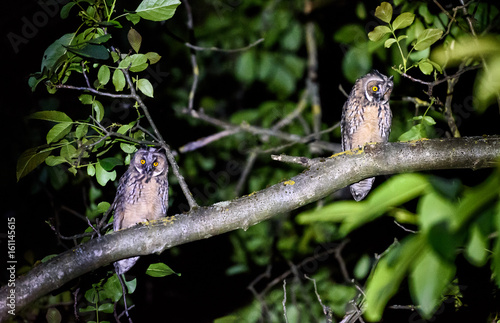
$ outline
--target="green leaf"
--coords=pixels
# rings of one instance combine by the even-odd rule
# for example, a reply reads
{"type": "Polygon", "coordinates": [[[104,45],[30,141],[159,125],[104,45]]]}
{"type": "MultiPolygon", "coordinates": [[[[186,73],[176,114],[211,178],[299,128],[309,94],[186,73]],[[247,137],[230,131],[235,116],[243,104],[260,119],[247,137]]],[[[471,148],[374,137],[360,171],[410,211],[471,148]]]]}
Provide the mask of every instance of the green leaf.
{"type": "Polygon", "coordinates": [[[98,311],[100,311],[106,313],[113,313],[113,308],[114,310],[113,304],[109,303],[104,303],[99,306],[98,311]]]}
{"type": "Polygon", "coordinates": [[[124,88],[126,83],[124,74],[123,73],[120,69],[116,69],[113,74],[113,83],[115,87],[115,90],[118,92],[122,91],[124,88]]]}
{"type": "Polygon", "coordinates": [[[403,12],[397,17],[396,18],[392,24],[393,29],[395,32],[398,28],[399,29],[405,28],[409,26],[413,23],[415,16],[413,13],[407,12],[403,12]]]}
{"type": "Polygon", "coordinates": [[[386,40],[384,44],[385,49],[386,48],[390,48],[392,45],[392,44],[396,43],[396,39],[392,38],[390,38],[386,40]]]}
{"type": "Polygon", "coordinates": [[[142,41],[142,37],[136,30],[131,27],[127,35],[128,40],[133,50],[137,53],[139,53],[142,41]]]}
{"type": "Polygon", "coordinates": [[[83,94],[78,97],[82,104],[92,104],[94,100],[94,97],[92,95],[88,94],[83,94]]]}
{"type": "Polygon", "coordinates": [[[72,145],[70,144],[65,144],[61,149],[60,153],[61,157],[63,157],[68,161],[70,161],[78,155],[77,152],[76,148],[72,145]]]}
{"type": "Polygon", "coordinates": [[[126,19],[133,23],[135,26],[140,20],[140,16],[136,14],[130,13],[126,15],[126,19]]]}
{"type": "Polygon", "coordinates": [[[181,274],[175,273],[170,267],[163,263],[154,263],[156,264],[151,264],[148,268],[146,272],[147,275],[154,277],[162,277],[167,276],[173,274],[177,274],[175,275],[181,276],[181,274]]]}
{"type": "Polygon", "coordinates": [[[42,111],[36,112],[28,116],[28,118],[33,119],[43,120],[55,122],[72,122],[72,119],[63,112],[52,110],[48,111],[42,111]]]}
{"type": "Polygon", "coordinates": [[[134,121],[131,122],[131,123],[124,125],[120,126],[118,130],[117,129],[117,133],[122,134],[124,134],[128,131],[135,126],[136,122],[134,121]]]}
{"type": "Polygon", "coordinates": [[[60,122],[53,126],[49,131],[46,136],[47,144],[58,141],[67,135],[71,130],[73,123],[71,122],[60,122]]]}
{"type": "Polygon", "coordinates": [[[119,159],[115,157],[110,157],[103,159],[99,162],[102,167],[107,171],[111,171],[115,166],[118,166],[123,165],[123,162],[119,159]]]}
{"type": "Polygon", "coordinates": [[[483,112],[487,107],[496,102],[497,97],[500,95],[500,57],[490,57],[487,63],[489,68],[480,70],[474,84],[474,93],[477,99],[477,107],[478,111],[483,112]]]}
{"type": "Polygon", "coordinates": [[[98,74],[98,78],[99,82],[101,85],[105,85],[109,82],[110,78],[110,70],[108,66],[104,65],[102,65],[99,69],[98,74]]]}
{"type": "Polygon", "coordinates": [[[143,0],[139,5],[135,11],[141,18],[154,21],[162,21],[170,19],[174,14],[177,7],[181,2],[178,0],[143,0]]]}
{"type": "Polygon", "coordinates": [[[343,26],[338,30],[334,34],[334,39],[336,42],[348,44],[355,44],[367,41],[366,40],[366,33],[365,28],[358,24],[348,24],[343,26]]]}
{"type": "Polygon", "coordinates": [[[76,129],[75,131],[75,135],[77,139],[81,139],[87,134],[88,130],[88,124],[79,124],[76,129]]]}
{"type": "Polygon", "coordinates": [[[390,23],[391,19],[392,19],[393,9],[391,4],[387,2],[382,2],[381,5],[377,6],[375,12],[375,17],[376,17],[383,21],[387,23],[390,23]]]}
{"type": "Polygon", "coordinates": [[[85,58],[89,58],[99,60],[106,60],[108,59],[110,54],[109,53],[108,49],[103,45],[89,43],[81,47],[71,46],[67,47],[68,50],[77,55],[85,58]]]}
{"type": "Polygon", "coordinates": [[[153,87],[149,80],[144,78],[140,79],[139,79],[137,83],[138,89],[144,94],[149,97],[154,97],[154,92],[153,87]]]}
{"type": "Polygon", "coordinates": [[[105,35],[97,36],[97,37],[92,39],[88,41],[91,44],[102,44],[107,42],[113,36],[110,34],[103,34],[105,35]]]}
{"type": "Polygon", "coordinates": [[[426,137],[426,133],[424,125],[420,123],[414,126],[408,131],[402,134],[398,139],[398,141],[407,141],[418,140],[426,137]]]}
{"type": "Polygon", "coordinates": [[[67,53],[67,46],[69,46],[75,37],[75,33],[70,33],[64,35],[58,39],[47,48],[44,52],[41,67],[41,72],[49,71],[51,75],[59,66],[63,64],[65,58],[67,53]]]}
{"type": "Polygon", "coordinates": [[[428,75],[429,75],[432,73],[433,69],[433,65],[428,62],[424,60],[421,60],[418,64],[419,69],[421,70],[423,74],[428,75]]]}
{"type": "Polygon", "coordinates": [[[94,165],[90,164],[87,167],[87,174],[90,176],[94,176],[96,171],[94,165]]]}
{"type": "Polygon", "coordinates": [[[474,224],[470,230],[470,235],[469,240],[466,247],[465,254],[470,263],[476,266],[483,266],[486,262],[488,258],[488,250],[489,246],[488,241],[488,237],[482,233],[478,225],[474,224]]]}
{"type": "Polygon", "coordinates": [[[241,81],[245,83],[249,83],[253,82],[256,76],[255,74],[256,68],[256,57],[254,51],[245,51],[238,57],[236,61],[235,74],[237,78],[241,81]]]}
{"type": "Polygon", "coordinates": [[[109,278],[103,286],[106,296],[116,303],[117,302],[121,299],[122,295],[122,288],[117,275],[115,274],[109,278]]]}
{"type": "Polygon", "coordinates": [[[45,150],[41,147],[31,148],[23,152],[17,161],[16,172],[17,181],[18,181],[29,173],[33,170],[39,165],[44,162],[51,152],[50,150],[45,150]]]}
{"type": "Polygon", "coordinates": [[[48,156],[45,161],[45,163],[49,166],[55,166],[66,162],[66,160],[64,157],[60,156],[48,156]]]}
{"type": "Polygon", "coordinates": [[[363,279],[369,274],[371,267],[372,266],[370,257],[368,255],[364,254],[357,262],[353,272],[354,273],[354,277],[359,280],[363,279]]]}
{"type": "Polygon", "coordinates": [[[429,126],[435,125],[436,123],[435,121],[432,117],[428,116],[423,116],[422,121],[423,124],[429,126]]]}
{"type": "Polygon", "coordinates": [[[61,10],[60,12],[60,16],[62,19],[66,19],[69,15],[69,13],[71,9],[75,4],[76,6],[76,2],[70,2],[66,4],[65,4],[61,10]]]}
{"type": "Polygon", "coordinates": [[[130,154],[131,154],[137,151],[137,149],[135,145],[124,143],[120,143],[120,147],[125,153],[130,154]]]}
{"type": "Polygon", "coordinates": [[[109,180],[114,181],[116,178],[116,171],[109,172],[105,170],[100,163],[96,163],[96,178],[98,182],[101,186],[105,186],[109,180]]]}
{"type": "Polygon", "coordinates": [[[97,211],[102,214],[103,213],[105,213],[110,207],[110,203],[105,201],[101,201],[97,206],[97,211]]]}
{"type": "Polygon", "coordinates": [[[83,313],[86,312],[95,312],[96,310],[95,306],[88,306],[84,308],[79,308],[79,312],[83,313]]]}
{"type": "Polygon", "coordinates": [[[441,38],[443,31],[439,29],[424,29],[417,38],[414,48],[416,50],[423,50],[429,47],[441,38]]]}
{"type": "Polygon", "coordinates": [[[419,306],[419,311],[425,319],[430,319],[442,300],[442,295],[445,289],[450,283],[455,273],[455,265],[441,260],[431,249],[427,248],[423,251],[419,261],[414,261],[414,266],[411,270],[409,283],[412,297],[419,306]]]}
{"type": "Polygon", "coordinates": [[[367,44],[361,46],[355,46],[350,48],[345,55],[342,61],[342,71],[344,75],[350,82],[354,83],[360,76],[364,75],[369,72],[372,67],[372,55],[369,53],[367,44]]]}
{"type": "Polygon", "coordinates": [[[400,283],[413,263],[418,261],[421,252],[424,245],[422,235],[413,235],[407,237],[401,244],[392,249],[385,255],[381,258],[367,282],[366,295],[366,311],[365,313],[367,320],[377,322],[381,320],[383,311],[390,298],[398,291],[400,283]]]}
{"type": "Polygon", "coordinates": [[[154,64],[158,62],[161,58],[161,57],[158,53],[154,52],[149,52],[145,54],[144,54],[148,60],[149,62],[149,64],[154,64]]]}
{"type": "MultiPolygon", "coordinates": [[[[500,237],[497,237],[494,242],[494,244],[492,256],[492,271],[494,274],[494,278],[498,287],[500,287],[500,237]]],[[[495,211],[494,220],[496,232],[500,232],[500,201],[497,201],[495,211]]]]}
{"type": "Polygon", "coordinates": [[[44,256],[46,257],[42,258],[41,263],[44,263],[48,261],[53,258],[57,257],[59,255],[55,254],[50,254],[52,255],[44,256]]]}
{"type": "Polygon", "coordinates": [[[135,291],[137,284],[137,280],[135,277],[133,280],[129,281],[124,280],[125,284],[127,287],[128,293],[131,294],[135,291]]]}
{"type": "Polygon", "coordinates": [[[97,121],[101,122],[104,117],[104,108],[101,102],[97,100],[94,100],[92,104],[92,107],[96,114],[96,117],[97,121]]]}
{"type": "Polygon", "coordinates": [[[53,307],[52,307],[47,310],[46,317],[47,323],[60,323],[62,320],[62,318],[61,314],[57,308],[53,307]]]}
{"type": "Polygon", "coordinates": [[[128,56],[120,62],[119,67],[125,69],[129,68],[130,71],[135,72],[139,72],[145,70],[148,66],[147,58],[146,55],[142,54],[135,54],[128,56]]]}
{"type": "Polygon", "coordinates": [[[374,28],[374,30],[368,33],[368,38],[372,41],[377,41],[381,39],[386,35],[391,33],[391,31],[389,27],[385,26],[378,26],[374,28]]]}

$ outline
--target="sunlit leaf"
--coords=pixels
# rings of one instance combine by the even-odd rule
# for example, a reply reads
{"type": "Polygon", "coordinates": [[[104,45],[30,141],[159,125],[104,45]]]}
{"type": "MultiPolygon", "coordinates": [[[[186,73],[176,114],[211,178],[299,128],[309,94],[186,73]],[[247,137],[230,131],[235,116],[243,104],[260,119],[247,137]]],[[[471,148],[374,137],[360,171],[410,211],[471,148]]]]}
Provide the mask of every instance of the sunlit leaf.
{"type": "Polygon", "coordinates": [[[174,14],[177,7],[181,2],[178,0],[143,0],[139,5],[135,11],[141,18],[154,21],[162,21],[170,19],[174,14]]]}
{"type": "Polygon", "coordinates": [[[396,17],[392,25],[394,31],[398,29],[400,29],[405,28],[409,26],[413,23],[415,16],[413,13],[408,12],[404,12],[397,17],[396,17]]]}
{"type": "Polygon", "coordinates": [[[101,186],[105,186],[109,180],[114,181],[116,178],[116,171],[109,172],[105,170],[102,166],[100,162],[96,164],[96,177],[97,181],[101,186]]]}
{"type": "Polygon", "coordinates": [[[101,85],[105,85],[109,82],[110,78],[110,70],[107,65],[102,65],[99,69],[98,74],[98,78],[99,82],[101,85]]]}
{"type": "Polygon", "coordinates": [[[415,262],[409,276],[410,289],[412,297],[419,306],[419,311],[425,319],[429,319],[435,311],[442,300],[442,294],[446,287],[450,284],[455,272],[455,268],[454,264],[443,261],[430,249],[426,248],[419,260],[415,262]]]}
{"type": "Polygon", "coordinates": [[[115,90],[118,92],[122,91],[124,88],[126,83],[124,74],[123,73],[120,69],[116,69],[113,74],[113,83],[115,87],[115,90]]]}
{"type": "Polygon", "coordinates": [[[16,169],[16,176],[18,181],[29,173],[33,170],[39,165],[44,162],[46,158],[50,155],[51,151],[50,150],[46,150],[41,147],[35,147],[24,151],[18,159],[16,169]]]}
{"type": "Polygon", "coordinates": [[[28,118],[33,119],[43,120],[57,122],[72,122],[72,119],[63,112],[52,110],[48,111],[42,111],[36,112],[28,116],[28,118]]]}
{"type": "Polygon", "coordinates": [[[378,6],[376,8],[375,13],[375,17],[376,17],[383,21],[387,23],[390,23],[391,19],[392,19],[393,9],[391,4],[387,2],[383,2],[378,6]]]}
{"type": "Polygon", "coordinates": [[[154,97],[154,92],[153,87],[149,80],[144,78],[140,79],[139,79],[137,83],[138,89],[144,94],[149,97],[154,97]]]}
{"type": "Polygon", "coordinates": [[[377,41],[381,39],[386,35],[391,33],[391,31],[389,27],[385,26],[378,26],[374,28],[374,30],[368,33],[368,38],[372,41],[377,41]]]}
{"type": "Polygon", "coordinates": [[[53,126],[49,131],[46,136],[47,144],[58,141],[67,135],[71,130],[73,123],[71,122],[60,122],[53,126]]]}
{"type": "Polygon", "coordinates": [[[423,50],[429,47],[437,41],[439,40],[443,33],[443,31],[439,29],[424,29],[417,38],[414,48],[416,50],[423,50]]]}
{"type": "Polygon", "coordinates": [[[147,275],[154,277],[162,277],[167,276],[173,274],[177,274],[175,275],[181,276],[181,274],[179,274],[173,271],[170,267],[163,263],[154,263],[156,264],[151,264],[148,268],[146,272],[147,275]]]}

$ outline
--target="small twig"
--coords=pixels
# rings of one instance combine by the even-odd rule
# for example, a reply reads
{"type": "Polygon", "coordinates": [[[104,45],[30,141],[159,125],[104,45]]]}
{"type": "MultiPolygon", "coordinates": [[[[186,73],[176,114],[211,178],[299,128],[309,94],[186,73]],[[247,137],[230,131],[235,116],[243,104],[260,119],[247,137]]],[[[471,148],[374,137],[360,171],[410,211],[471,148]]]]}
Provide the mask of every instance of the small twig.
{"type": "Polygon", "coordinates": [[[184,153],[198,149],[207,145],[213,142],[228,136],[235,134],[239,132],[240,131],[236,129],[233,129],[229,130],[224,130],[206,137],[201,138],[195,141],[190,142],[186,144],[179,148],[179,152],[184,153]]]}
{"type": "MultiPolygon", "coordinates": [[[[303,143],[311,141],[314,138],[308,137],[303,137],[293,134],[289,134],[285,132],[262,128],[244,123],[240,125],[235,125],[209,116],[204,113],[202,109],[197,111],[195,110],[184,109],[183,113],[188,115],[196,119],[202,120],[213,125],[220,127],[227,130],[232,129],[236,129],[256,135],[272,136],[291,142],[299,142],[303,143]]],[[[341,152],[340,145],[321,141],[312,141],[311,144],[332,152],[341,152]]]]}
{"type": "Polygon", "coordinates": [[[284,155],[280,155],[271,155],[271,159],[282,162],[294,164],[298,164],[304,167],[309,167],[313,164],[312,159],[305,157],[300,157],[284,155]]]}
{"type": "Polygon", "coordinates": [[[196,51],[211,51],[227,53],[233,53],[247,50],[255,46],[264,41],[264,38],[261,38],[256,41],[244,47],[233,49],[222,49],[215,47],[202,47],[194,45],[189,43],[185,43],[186,46],[196,51]]]}
{"type": "Polygon", "coordinates": [[[247,161],[243,170],[242,174],[241,174],[235,189],[235,194],[236,196],[240,196],[243,189],[243,185],[244,185],[253,166],[257,157],[257,153],[255,152],[251,152],[248,156],[247,161]]]}
{"type": "MultiPolygon", "coordinates": [[[[197,63],[196,52],[193,48],[190,47],[190,59],[192,67],[193,75],[193,79],[188,101],[188,110],[192,110],[194,106],[194,99],[197,88],[199,77],[199,68],[197,63]]],[[[194,43],[195,41],[192,12],[191,7],[188,0],[184,0],[183,2],[185,6],[187,14],[187,24],[189,35],[189,43],[194,43]]]]}
{"type": "Polygon", "coordinates": [[[327,322],[332,322],[333,320],[333,313],[330,307],[324,305],[320,296],[318,292],[317,287],[316,280],[309,277],[305,274],[304,273],[304,277],[309,280],[313,282],[315,293],[318,300],[321,306],[322,306],[323,312],[327,317],[327,322]]]}
{"type": "Polygon", "coordinates": [[[349,97],[348,93],[344,90],[342,85],[340,83],[338,88],[341,93],[347,98],[349,97]]]}
{"type": "Polygon", "coordinates": [[[180,172],[177,162],[175,161],[175,157],[172,152],[169,146],[164,142],[162,142],[162,148],[165,150],[167,158],[168,159],[174,173],[178,180],[178,181],[191,209],[192,209],[199,206],[198,205],[190,191],[188,186],[183,176],[180,172]]]}
{"type": "Polygon", "coordinates": [[[282,302],[283,310],[284,313],[283,313],[285,320],[286,323],[288,323],[287,315],[286,304],[287,297],[286,286],[286,279],[283,279],[283,289],[284,297],[282,302]]]}
{"type": "MultiPolygon", "coordinates": [[[[121,277],[118,272],[118,267],[116,267],[116,262],[115,264],[115,272],[118,277],[120,283],[122,288],[122,292],[124,304],[124,313],[125,313],[127,318],[128,318],[129,323],[133,323],[128,311],[129,309],[127,305],[126,297],[127,291],[126,286],[124,280],[125,279],[121,277]]],[[[123,315],[123,312],[120,316],[119,314],[117,321],[119,322],[119,318],[123,315]]]]}
{"type": "Polygon", "coordinates": [[[397,226],[401,228],[405,231],[410,233],[414,233],[415,234],[419,232],[417,231],[411,230],[405,227],[399,223],[395,220],[394,221],[394,222],[397,226]]]}
{"type": "Polygon", "coordinates": [[[351,283],[351,279],[350,277],[344,261],[341,254],[342,250],[348,242],[350,240],[343,240],[341,244],[336,249],[334,254],[336,259],[339,263],[341,271],[342,274],[346,283],[351,283]]]}
{"type": "Polygon", "coordinates": [[[307,105],[307,101],[306,99],[308,95],[308,91],[304,91],[304,92],[301,96],[299,102],[294,110],[282,119],[279,122],[272,126],[271,130],[278,130],[289,124],[303,112],[307,105]]]}

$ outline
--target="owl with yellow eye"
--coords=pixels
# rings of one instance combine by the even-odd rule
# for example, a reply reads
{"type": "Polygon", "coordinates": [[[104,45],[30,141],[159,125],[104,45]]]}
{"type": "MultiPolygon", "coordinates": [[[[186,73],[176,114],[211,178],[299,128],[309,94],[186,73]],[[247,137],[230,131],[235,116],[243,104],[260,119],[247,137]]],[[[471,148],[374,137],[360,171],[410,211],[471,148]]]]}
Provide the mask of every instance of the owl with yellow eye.
{"type": "MultiPolygon", "coordinates": [[[[389,100],[393,87],[393,77],[388,77],[373,69],[372,72],[356,80],[347,100],[343,106],[341,122],[342,149],[345,151],[360,147],[369,142],[387,142],[389,137],[392,120],[392,114],[389,104],[389,100]]],[[[363,200],[369,192],[375,179],[372,177],[353,184],[350,187],[353,198],[357,201],[363,200]]]]}
{"type": "MultiPolygon", "coordinates": [[[[167,215],[168,203],[168,164],[164,152],[160,149],[152,147],[138,149],[132,159],[129,168],[120,179],[115,199],[112,206],[114,210],[113,230],[116,231],[130,227],[138,223],[159,219],[167,215]]],[[[118,274],[122,274],[128,271],[137,261],[139,257],[134,257],[115,262],[115,267],[118,274]]]]}

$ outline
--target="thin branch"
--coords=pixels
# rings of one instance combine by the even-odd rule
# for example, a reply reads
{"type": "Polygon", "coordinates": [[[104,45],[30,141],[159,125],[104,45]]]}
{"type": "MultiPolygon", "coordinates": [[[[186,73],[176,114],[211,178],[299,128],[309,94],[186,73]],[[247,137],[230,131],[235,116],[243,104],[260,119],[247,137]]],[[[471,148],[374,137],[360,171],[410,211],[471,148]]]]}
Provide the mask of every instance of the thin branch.
{"type": "Polygon", "coordinates": [[[195,141],[191,142],[188,143],[179,148],[179,153],[184,153],[198,149],[207,145],[213,142],[231,135],[235,134],[239,132],[239,130],[235,129],[231,129],[233,130],[225,130],[211,135],[206,137],[201,138],[195,141]]]}
{"type": "Polygon", "coordinates": [[[282,302],[283,310],[284,313],[283,313],[285,320],[286,323],[288,323],[287,313],[286,308],[286,302],[287,298],[286,287],[286,279],[284,279],[283,282],[283,289],[284,297],[282,302]]]}
{"type": "Polygon", "coordinates": [[[241,195],[241,194],[243,190],[243,186],[245,183],[255,163],[255,161],[257,157],[257,153],[255,152],[251,152],[248,156],[247,161],[240,177],[236,186],[235,191],[235,195],[237,196],[241,195]]]}
{"type": "MultiPolygon", "coordinates": [[[[189,95],[188,105],[188,109],[192,110],[194,106],[194,99],[197,88],[199,77],[199,68],[197,63],[196,52],[194,49],[190,48],[190,59],[192,67],[193,75],[193,79],[191,89],[189,95]]],[[[189,35],[189,43],[194,43],[195,41],[192,12],[191,7],[188,0],[184,0],[183,2],[186,8],[187,16],[187,24],[189,35]]]]}
{"type": "MultiPolygon", "coordinates": [[[[240,131],[247,132],[256,135],[272,136],[291,142],[300,142],[304,143],[312,140],[314,138],[308,137],[302,137],[298,135],[285,133],[285,132],[262,128],[244,123],[240,125],[235,125],[212,117],[205,114],[201,108],[199,111],[194,110],[184,109],[183,113],[192,117],[222,128],[228,130],[238,129],[240,131]]],[[[337,152],[341,151],[339,144],[333,144],[328,142],[318,141],[312,141],[310,144],[332,152],[337,152]]]]}
{"type": "Polygon", "coordinates": [[[233,49],[222,49],[215,47],[202,47],[191,44],[187,42],[184,44],[188,47],[196,51],[211,51],[227,53],[234,53],[244,51],[256,46],[257,45],[264,41],[264,38],[261,38],[256,41],[244,47],[233,49]]]}

